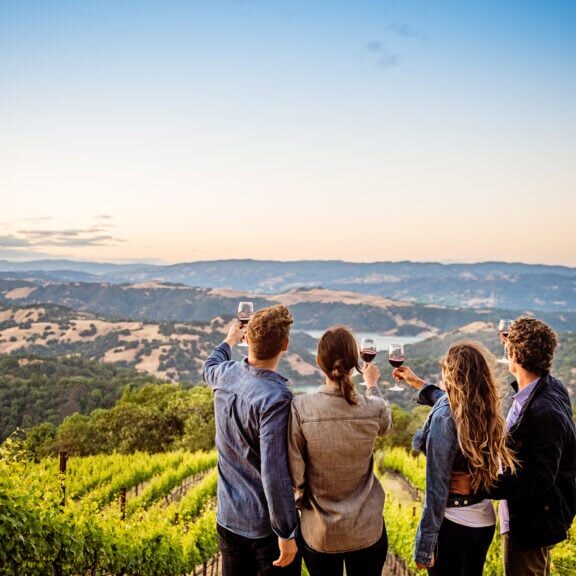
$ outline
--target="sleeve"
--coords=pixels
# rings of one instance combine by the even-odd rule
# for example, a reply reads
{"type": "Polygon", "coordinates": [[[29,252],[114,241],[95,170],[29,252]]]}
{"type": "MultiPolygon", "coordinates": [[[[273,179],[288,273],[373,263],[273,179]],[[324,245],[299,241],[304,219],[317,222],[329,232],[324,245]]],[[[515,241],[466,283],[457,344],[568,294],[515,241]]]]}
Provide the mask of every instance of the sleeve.
{"type": "Polygon", "coordinates": [[[366,392],[366,397],[375,397],[381,399],[382,409],[380,415],[380,427],[378,433],[379,436],[385,435],[389,431],[392,426],[392,414],[391,409],[388,402],[384,399],[381,391],[376,387],[367,387],[366,392]]]}
{"type": "Polygon", "coordinates": [[[300,417],[293,401],[292,403],[288,431],[288,451],[289,469],[295,496],[297,508],[302,508],[305,504],[306,496],[305,492],[306,464],[306,441],[302,431],[300,417]]]}
{"type": "Polygon", "coordinates": [[[227,343],[223,342],[215,348],[205,361],[203,369],[203,381],[213,389],[217,383],[221,370],[221,364],[231,359],[231,348],[227,343]]]}
{"type": "Polygon", "coordinates": [[[417,563],[429,566],[436,548],[439,530],[444,517],[449,491],[450,476],[457,451],[456,430],[451,416],[438,414],[431,420],[426,445],[427,458],[426,463],[426,487],[424,507],[418,529],[416,539],[414,558],[417,563]]]}
{"type": "Polygon", "coordinates": [[[432,406],[439,400],[444,397],[446,393],[437,386],[430,384],[426,384],[419,392],[414,398],[419,404],[425,405],[432,406]]]}
{"type": "Polygon", "coordinates": [[[261,416],[260,429],[261,473],[263,487],[269,510],[272,529],[277,536],[284,539],[295,538],[298,522],[298,518],[288,466],[287,445],[287,431],[291,403],[290,398],[283,398],[266,409],[261,416]]]}
{"type": "Polygon", "coordinates": [[[489,497],[495,499],[528,499],[543,494],[555,484],[557,477],[565,441],[562,423],[558,415],[552,411],[547,412],[532,416],[526,427],[530,432],[530,436],[526,441],[530,447],[530,458],[520,462],[514,474],[509,471],[500,474],[497,484],[488,491],[489,497]]]}

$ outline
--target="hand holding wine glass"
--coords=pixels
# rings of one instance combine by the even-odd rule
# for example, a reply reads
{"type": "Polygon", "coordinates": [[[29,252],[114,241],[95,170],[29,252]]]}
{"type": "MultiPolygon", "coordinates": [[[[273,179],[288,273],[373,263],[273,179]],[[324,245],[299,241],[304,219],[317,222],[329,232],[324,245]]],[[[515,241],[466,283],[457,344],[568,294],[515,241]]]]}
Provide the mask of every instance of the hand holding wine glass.
{"type": "Polygon", "coordinates": [[[245,330],[241,323],[237,320],[233,320],[230,324],[226,338],[224,340],[231,348],[239,344],[243,339],[245,334],[245,330]]]}
{"type": "MultiPolygon", "coordinates": [[[[254,311],[253,302],[249,301],[243,301],[239,302],[237,315],[239,320],[243,327],[246,327],[249,321],[252,316],[254,311]]],[[[243,337],[238,346],[247,347],[248,345],[243,337]]]]}
{"type": "Polygon", "coordinates": [[[513,320],[507,319],[501,319],[498,328],[500,340],[504,346],[504,353],[502,358],[501,358],[496,362],[508,364],[508,361],[506,349],[506,344],[509,332],[510,329],[513,323],[513,320]]]}
{"type": "MultiPolygon", "coordinates": [[[[404,362],[405,357],[404,354],[404,348],[402,344],[390,344],[388,356],[388,360],[392,367],[397,368],[401,367],[404,362]]],[[[401,391],[404,389],[395,382],[393,386],[388,389],[391,391],[401,391]]]]}
{"type": "MultiPolygon", "coordinates": [[[[360,344],[360,349],[359,353],[361,358],[364,362],[364,371],[373,362],[376,356],[377,352],[376,344],[374,340],[370,338],[362,338],[360,344]]],[[[370,383],[364,381],[359,384],[362,385],[367,385],[370,383]]],[[[376,381],[378,378],[376,376],[376,381]]],[[[379,371],[378,374],[379,377],[379,371]]]]}

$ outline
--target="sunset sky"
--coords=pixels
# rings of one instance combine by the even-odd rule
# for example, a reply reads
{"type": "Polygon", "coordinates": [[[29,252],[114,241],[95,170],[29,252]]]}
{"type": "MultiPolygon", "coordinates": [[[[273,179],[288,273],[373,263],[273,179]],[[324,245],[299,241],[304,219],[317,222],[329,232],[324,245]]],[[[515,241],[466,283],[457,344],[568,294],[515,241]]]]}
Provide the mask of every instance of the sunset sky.
{"type": "Polygon", "coordinates": [[[236,258],[292,260],[298,259],[478,261],[493,260],[576,265],[576,1],[490,0],[479,1],[431,0],[0,0],[0,259],[60,257],[106,261],[174,262],[236,258]]]}

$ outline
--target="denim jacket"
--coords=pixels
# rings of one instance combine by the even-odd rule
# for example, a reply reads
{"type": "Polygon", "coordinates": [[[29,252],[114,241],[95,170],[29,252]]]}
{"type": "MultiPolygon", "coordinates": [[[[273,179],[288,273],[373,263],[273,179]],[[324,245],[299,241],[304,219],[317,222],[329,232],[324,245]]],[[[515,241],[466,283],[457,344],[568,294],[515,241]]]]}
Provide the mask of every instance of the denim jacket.
{"type": "Polygon", "coordinates": [[[417,532],[414,556],[416,562],[429,567],[436,549],[439,530],[444,518],[449,491],[451,473],[458,451],[457,433],[446,394],[436,386],[426,385],[417,396],[418,403],[433,406],[431,411],[423,427],[417,431],[413,438],[412,445],[413,449],[421,451],[426,455],[426,487],[424,507],[417,532]]]}
{"type": "Polygon", "coordinates": [[[273,532],[280,537],[286,539],[294,537],[298,523],[298,519],[287,461],[287,429],[292,397],[285,378],[273,371],[253,368],[245,361],[230,361],[231,350],[228,344],[222,343],[213,351],[204,364],[204,380],[215,392],[216,444],[218,451],[217,521],[223,527],[239,535],[253,539],[269,536],[273,532]]]}

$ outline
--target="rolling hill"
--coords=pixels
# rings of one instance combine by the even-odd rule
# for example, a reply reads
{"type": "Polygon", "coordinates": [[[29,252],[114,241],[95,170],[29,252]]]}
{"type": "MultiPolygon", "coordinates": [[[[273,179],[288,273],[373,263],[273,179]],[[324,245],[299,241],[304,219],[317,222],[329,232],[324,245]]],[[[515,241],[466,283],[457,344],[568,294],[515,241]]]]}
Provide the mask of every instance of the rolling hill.
{"type": "Polygon", "coordinates": [[[45,260],[26,262],[0,261],[0,277],[7,279],[32,279],[57,282],[70,281],[121,284],[138,284],[154,281],[165,283],[176,283],[199,288],[226,288],[254,293],[275,294],[298,288],[319,287],[385,296],[400,300],[450,306],[480,308],[485,307],[515,310],[552,311],[576,311],[576,269],[561,266],[530,265],[518,263],[491,262],[468,264],[452,264],[405,262],[354,263],[338,261],[299,261],[291,262],[240,260],[228,260],[184,263],[167,266],[136,264],[119,265],[61,260],[45,260]]]}

